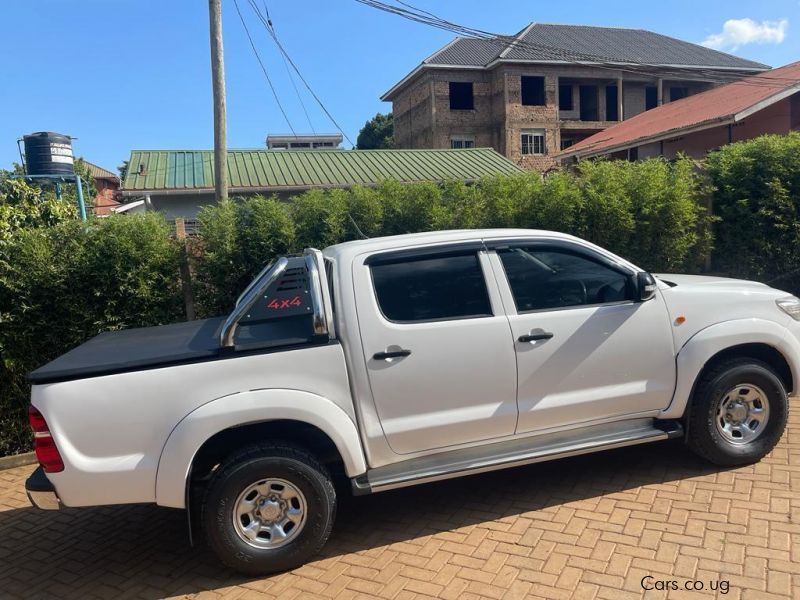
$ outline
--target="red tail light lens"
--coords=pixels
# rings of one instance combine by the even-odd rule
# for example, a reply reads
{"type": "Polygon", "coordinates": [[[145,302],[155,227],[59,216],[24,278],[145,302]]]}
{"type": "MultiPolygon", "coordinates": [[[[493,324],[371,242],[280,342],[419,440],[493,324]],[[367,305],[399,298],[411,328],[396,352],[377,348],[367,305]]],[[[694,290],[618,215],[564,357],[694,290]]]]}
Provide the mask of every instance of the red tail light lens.
{"type": "Polygon", "coordinates": [[[35,437],[34,444],[35,453],[40,464],[46,473],[54,473],[64,471],[64,465],[62,459],[53,439],[49,435],[45,437],[35,437]]]}
{"type": "Polygon", "coordinates": [[[49,429],[43,415],[34,406],[29,406],[28,413],[30,426],[34,433],[49,433],[49,429]]]}
{"type": "Polygon", "coordinates": [[[52,437],[50,433],[49,428],[42,414],[35,407],[30,406],[28,411],[29,415],[29,422],[34,434],[34,450],[38,461],[46,473],[54,473],[64,471],[64,466],[63,461],[52,437]]]}

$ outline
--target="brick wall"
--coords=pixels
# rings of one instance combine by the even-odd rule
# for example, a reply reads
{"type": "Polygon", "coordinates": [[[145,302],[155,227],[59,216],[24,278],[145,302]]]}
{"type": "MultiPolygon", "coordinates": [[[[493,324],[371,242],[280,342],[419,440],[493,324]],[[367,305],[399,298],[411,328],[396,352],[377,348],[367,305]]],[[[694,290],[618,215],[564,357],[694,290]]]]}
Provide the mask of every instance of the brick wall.
{"type": "Polygon", "coordinates": [[[535,69],[519,67],[498,68],[498,77],[504,79],[507,90],[506,119],[504,125],[506,144],[502,151],[507,157],[526,169],[544,171],[555,166],[554,155],[558,152],[560,142],[557,87],[558,78],[555,72],[549,69],[535,69]],[[544,77],[545,105],[540,106],[522,105],[521,80],[522,75],[544,77]],[[521,137],[524,130],[544,130],[546,155],[522,155],[521,137]]]}
{"type": "Polygon", "coordinates": [[[94,206],[93,213],[96,215],[107,215],[111,213],[113,209],[121,204],[114,198],[120,185],[116,182],[113,182],[106,179],[98,179],[94,180],[95,186],[97,190],[97,194],[94,200],[94,206]]]}
{"type": "MultiPolygon", "coordinates": [[[[526,169],[545,171],[556,165],[562,137],[578,140],[615,123],[606,121],[606,86],[617,86],[618,77],[623,79],[623,112],[626,119],[645,110],[645,87],[656,85],[655,75],[633,75],[626,71],[575,65],[526,65],[502,64],[491,70],[475,69],[431,69],[421,72],[411,84],[402,89],[392,98],[395,124],[395,142],[398,148],[449,148],[453,136],[474,138],[476,147],[491,147],[526,169]],[[521,96],[521,76],[544,76],[546,104],[542,106],[523,106],[521,96]],[[472,82],[474,106],[471,110],[450,110],[449,85],[451,81],[472,82]],[[598,121],[580,121],[580,84],[597,86],[598,121]],[[521,135],[525,129],[542,129],[545,133],[546,155],[521,155],[521,135]],[[573,87],[573,111],[559,111],[559,81],[573,87]]],[[[664,100],[668,102],[670,86],[688,87],[691,95],[713,85],[702,81],[664,81],[664,100]]]]}
{"type": "Polygon", "coordinates": [[[495,92],[490,74],[478,71],[435,71],[433,82],[435,102],[435,120],[434,147],[449,148],[451,136],[474,136],[476,147],[496,147],[496,133],[493,126],[494,122],[495,92]],[[450,110],[449,82],[451,82],[472,82],[474,108],[470,110],[450,110]]]}
{"type": "Polygon", "coordinates": [[[395,145],[400,148],[434,148],[432,107],[431,98],[431,82],[429,76],[423,76],[413,85],[409,87],[393,102],[394,128],[395,145]]]}
{"type": "Polygon", "coordinates": [[[646,89],[649,84],[639,83],[623,83],[623,110],[625,119],[630,118],[645,111],[646,107],[646,89]]]}
{"type": "MultiPolygon", "coordinates": [[[[729,143],[728,125],[721,126],[700,131],[664,141],[663,146],[657,143],[648,145],[648,152],[644,157],[640,146],[639,158],[658,155],[663,147],[663,154],[666,158],[675,158],[680,152],[695,158],[702,158],[708,151],[729,143]]],[[[750,116],[733,126],[731,133],[732,142],[748,140],[764,134],[784,134],[789,133],[791,126],[791,110],[790,99],[785,99],[770,106],[750,116]]]]}
{"type": "Polygon", "coordinates": [[[790,129],[795,131],[800,130],[800,92],[793,94],[790,98],[790,129]]]}

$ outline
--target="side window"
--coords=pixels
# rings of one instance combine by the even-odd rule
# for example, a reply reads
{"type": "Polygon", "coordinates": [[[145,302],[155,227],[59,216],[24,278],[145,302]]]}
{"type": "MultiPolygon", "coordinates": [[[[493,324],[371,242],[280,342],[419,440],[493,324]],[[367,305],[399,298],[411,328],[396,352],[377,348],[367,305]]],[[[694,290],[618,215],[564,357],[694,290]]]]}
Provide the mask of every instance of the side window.
{"type": "Polygon", "coordinates": [[[451,110],[470,110],[474,109],[473,82],[449,82],[449,101],[451,110]]]}
{"type": "Polygon", "coordinates": [[[536,247],[517,247],[498,251],[508,278],[518,312],[530,311],[619,302],[633,299],[633,291],[630,276],[578,252],[558,248],[536,247]]]}
{"type": "Polygon", "coordinates": [[[546,105],[545,78],[540,76],[521,76],[521,101],[522,105],[537,105],[542,106],[546,105]]]}
{"type": "Polygon", "coordinates": [[[371,271],[378,303],[384,316],[391,321],[407,323],[488,316],[492,315],[485,279],[476,253],[442,256],[425,256],[371,265],[371,271]]]}

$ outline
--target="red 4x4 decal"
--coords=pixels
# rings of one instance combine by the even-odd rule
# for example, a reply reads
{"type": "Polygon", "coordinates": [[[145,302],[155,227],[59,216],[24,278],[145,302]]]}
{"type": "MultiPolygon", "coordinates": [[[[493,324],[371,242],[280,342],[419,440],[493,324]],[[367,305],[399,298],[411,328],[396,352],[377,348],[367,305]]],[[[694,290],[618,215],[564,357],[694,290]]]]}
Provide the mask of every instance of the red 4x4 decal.
{"type": "Polygon", "coordinates": [[[294,298],[288,299],[273,299],[268,303],[267,307],[274,310],[279,310],[303,305],[299,296],[295,296],[294,298]]]}

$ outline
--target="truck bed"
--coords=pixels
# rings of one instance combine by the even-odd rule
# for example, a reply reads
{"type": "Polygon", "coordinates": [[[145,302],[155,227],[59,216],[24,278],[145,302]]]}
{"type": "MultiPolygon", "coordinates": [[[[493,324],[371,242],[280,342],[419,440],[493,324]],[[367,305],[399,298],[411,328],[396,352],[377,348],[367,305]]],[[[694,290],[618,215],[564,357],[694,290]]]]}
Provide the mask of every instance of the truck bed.
{"type": "MultiPolygon", "coordinates": [[[[233,348],[219,349],[219,335],[226,316],[152,327],[138,328],[102,333],[30,373],[28,379],[33,385],[107,375],[130,371],[165,367],[191,362],[204,361],[233,356],[233,348]]],[[[323,341],[314,338],[311,326],[311,315],[302,315],[241,323],[237,333],[235,350],[238,354],[284,348],[323,341]]]]}
{"type": "Polygon", "coordinates": [[[29,382],[36,384],[98,376],[132,370],[151,368],[192,361],[213,359],[219,355],[219,345],[218,338],[224,316],[209,319],[192,321],[159,326],[132,329],[102,333],[29,374],[29,382]]]}

